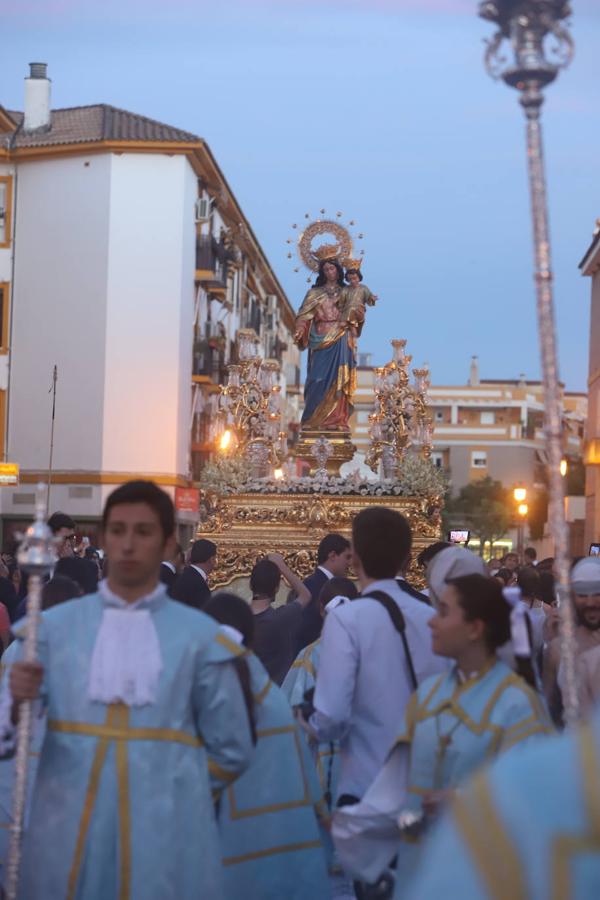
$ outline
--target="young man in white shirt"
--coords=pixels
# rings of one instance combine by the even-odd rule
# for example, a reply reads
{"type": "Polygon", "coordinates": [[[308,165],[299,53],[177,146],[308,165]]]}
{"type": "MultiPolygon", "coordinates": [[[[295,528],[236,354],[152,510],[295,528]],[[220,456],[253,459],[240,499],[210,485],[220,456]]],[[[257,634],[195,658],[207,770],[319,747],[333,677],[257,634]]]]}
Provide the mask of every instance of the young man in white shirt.
{"type": "Polygon", "coordinates": [[[394,578],[412,548],[410,525],[403,516],[389,508],[371,507],[360,512],[354,519],[352,558],[362,595],[354,601],[337,608],[326,617],[322,640],[321,658],[314,701],[315,711],[308,722],[318,741],[340,740],[341,768],[337,802],[356,802],[365,792],[379,771],[402,726],[406,706],[415,686],[431,674],[444,671],[446,663],[432,653],[430,633],[427,624],[435,610],[406,593],[394,578]],[[404,621],[406,644],[396,624],[399,612],[404,621]],[[374,599],[373,594],[384,595],[384,600],[374,599]]]}

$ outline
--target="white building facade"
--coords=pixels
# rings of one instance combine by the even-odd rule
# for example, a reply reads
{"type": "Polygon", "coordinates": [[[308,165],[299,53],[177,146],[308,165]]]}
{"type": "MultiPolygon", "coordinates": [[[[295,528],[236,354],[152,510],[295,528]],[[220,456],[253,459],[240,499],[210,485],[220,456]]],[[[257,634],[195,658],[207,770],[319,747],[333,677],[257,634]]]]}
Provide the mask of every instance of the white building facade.
{"type": "MultiPolygon", "coordinates": [[[[215,390],[215,372],[198,373],[198,333],[206,332],[209,322],[221,322],[231,349],[237,327],[248,317],[248,288],[243,269],[251,269],[264,294],[256,301],[274,310],[273,333],[286,335],[293,322],[291,307],[205,142],[197,136],[105,105],[51,111],[45,67],[36,66],[27,82],[26,105],[33,89],[33,130],[26,130],[27,115],[0,109],[0,288],[2,333],[0,344],[0,440],[4,460],[21,465],[21,484],[0,490],[0,510],[6,539],[13,527],[32,516],[35,482],[47,481],[50,453],[53,366],[58,369],[50,510],[65,510],[79,522],[97,523],[106,494],[130,478],[152,478],[176,498],[177,490],[194,486],[194,420],[200,405],[197,392],[215,390]],[[228,257],[219,273],[204,271],[202,197],[212,200],[207,221],[216,244],[235,222],[235,233],[228,234],[228,257]]],[[[181,537],[191,536],[197,515],[186,503],[177,511],[181,537]]],[[[274,348],[283,364],[283,389],[294,358],[283,341],[274,348]]],[[[266,345],[270,336],[266,320],[260,333],[266,345]]]]}

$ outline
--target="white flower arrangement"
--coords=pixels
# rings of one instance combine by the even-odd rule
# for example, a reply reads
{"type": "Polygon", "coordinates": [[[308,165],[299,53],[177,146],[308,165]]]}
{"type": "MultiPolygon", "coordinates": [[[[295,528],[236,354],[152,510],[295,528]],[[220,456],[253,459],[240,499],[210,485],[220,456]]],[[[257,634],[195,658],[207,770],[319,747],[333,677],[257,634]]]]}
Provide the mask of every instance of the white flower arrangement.
{"type": "Polygon", "coordinates": [[[444,495],[447,489],[447,479],[444,473],[430,461],[413,454],[406,454],[398,476],[395,480],[381,481],[368,480],[356,470],[345,477],[333,476],[295,476],[276,479],[272,476],[258,479],[250,477],[249,465],[242,459],[231,457],[221,457],[204,468],[201,479],[201,487],[205,490],[226,495],[242,493],[308,494],[382,496],[429,497],[444,495]]]}

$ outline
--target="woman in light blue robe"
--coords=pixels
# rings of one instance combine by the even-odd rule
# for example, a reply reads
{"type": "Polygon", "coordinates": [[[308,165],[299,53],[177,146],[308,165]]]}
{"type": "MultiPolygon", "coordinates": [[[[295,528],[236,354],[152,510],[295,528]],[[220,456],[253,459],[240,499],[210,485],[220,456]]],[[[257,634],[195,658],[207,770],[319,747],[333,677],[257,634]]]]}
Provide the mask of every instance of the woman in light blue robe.
{"type": "Polygon", "coordinates": [[[463,900],[494,900],[505,897],[514,900],[546,900],[551,897],[573,900],[597,900],[600,894],[600,708],[597,708],[588,722],[576,729],[504,756],[477,776],[454,800],[449,811],[426,842],[418,870],[406,893],[407,900],[437,900],[441,897],[459,897],[463,900]]]}
{"type": "MultiPolygon", "coordinates": [[[[247,771],[233,784],[224,790],[218,803],[218,820],[227,900],[301,900],[327,898],[329,889],[325,854],[320,834],[319,818],[326,813],[314,766],[303,735],[296,723],[289,703],[280,688],[272,682],[258,658],[248,651],[244,657],[252,699],[249,710],[257,739],[253,758],[247,771]]],[[[253,626],[253,617],[247,603],[234,594],[222,593],[214,596],[205,611],[233,630],[230,635],[251,646],[253,626]]]]}
{"type": "MultiPolygon", "coordinates": [[[[211,792],[229,784],[248,763],[252,744],[242,695],[232,662],[241,652],[207,616],[169,599],[163,584],[130,608],[102,582],[98,593],[59,605],[41,615],[38,654],[45,671],[41,697],[47,709],[47,728],[40,757],[25,840],[19,897],[25,900],[108,900],[221,900],[223,893],[218,837],[211,792]],[[161,667],[154,701],[138,706],[89,700],[90,664],[106,609],[125,615],[122,627],[141,612],[151,620],[160,647],[161,667]]],[[[5,743],[9,740],[6,720],[1,733],[5,743]]],[[[20,639],[15,654],[21,655],[20,639]]],[[[0,703],[6,711],[5,694],[0,703]]]]}
{"type": "Polygon", "coordinates": [[[520,743],[551,730],[539,695],[518,675],[496,657],[495,650],[507,641],[510,634],[510,610],[496,581],[481,575],[468,575],[450,580],[441,598],[436,616],[431,621],[434,652],[457,661],[450,672],[427,679],[413,696],[407,710],[405,727],[381,772],[359,805],[336,811],[332,835],[345,868],[368,883],[375,883],[396,856],[395,898],[400,898],[418,861],[422,833],[437,812],[469,775],[486,761],[520,743]]]}
{"type": "MultiPolygon", "coordinates": [[[[281,687],[293,708],[302,706],[307,700],[312,703],[321,656],[322,643],[320,638],[299,652],[281,687]]],[[[339,741],[326,741],[319,743],[310,741],[309,745],[314,757],[324,797],[330,812],[335,807],[337,798],[340,763],[339,741]]],[[[358,593],[355,583],[347,577],[331,577],[323,586],[318,597],[319,610],[322,618],[329,611],[356,598],[358,593]]]]}

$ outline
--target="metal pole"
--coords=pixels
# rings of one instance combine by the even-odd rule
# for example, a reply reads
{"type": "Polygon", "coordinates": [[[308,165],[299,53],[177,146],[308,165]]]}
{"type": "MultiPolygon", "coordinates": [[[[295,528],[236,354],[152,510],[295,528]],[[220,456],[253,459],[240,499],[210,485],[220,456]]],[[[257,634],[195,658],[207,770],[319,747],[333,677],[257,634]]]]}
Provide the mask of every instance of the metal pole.
{"type": "MultiPolygon", "coordinates": [[[[29,757],[33,720],[33,701],[28,701],[21,704],[18,718],[12,806],[12,819],[10,831],[7,869],[6,896],[7,900],[16,900],[18,887],[25,808],[27,793],[27,783],[29,764],[29,757]]],[[[40,575],[30,575],[29,580],[26,632],[24,647],[23,661],[33,663],[36,659],[37,635],[39,615],[41,607],[41,589],[42,583],[40,575]]]]}
{"type": "Polygon", "coordinates": [[[51,431],[48,472],[46,502],[46,520],[49,516],[50,504],[50,494],[52,479],[53,457],[54,435],[56,400],[57,376],[57,365],[54,365],[53,372],[53,379],[50,391],[53,395],[51,421],[51,431]]]}
{"type": "MultiPolygon", "coordinates": [[[[44,520],[44,485],[40,484],[37,489],[36,508],[36,519],[27,531],[23,542],[19,548],[17,558],[20,568],[29,575],[27,609],[23,657],[23,662],[35,662],[37,657],[37,640],[42,598],[42,583],[44,575],[52,568],[56,560],[56,554],[51,533],[44,520]]],[[[28,701],[20,704],[16,741],[15,776],[13,788],[12,809],[5,889],[7,900],[17,900],[24,819],[27,796],[27,786],[30,744],[32,736],[34,701],[28,701]]]]}
{"type": "Polygon", "coordinates": [[[543,98],[540,89],[533,87],[520,98],[527,118],[527,154],[534,244],[538,326],[545,400],[545,430],[546,448],[549,464],[549,527],[554,540],[554,568],[557,581],[558,603],[561,611],[562,659],[564,670],[564,687],[563,696],[566,715],[569,722],[575,722],[579,716],[579,704],[576,665],[576,646],[574,613],[570,597],[570,570],[568,528],[565,517],[564,496],[564,482],[560,470],[562,455],[562,413],[553,294],[553,277],[551,269],[550,244],[541,121],[540,114],[543,98]]]}
{"type": "Polygon", "coordinates": [[[579,703],[576,670],[575,620],[570,595],[567,523],[565,519],[563,481],[560,472],[562,453],[562,416],[553,292],[546,184],[541,125],[542,89],[555,79],[560,68],[569,64],[573,54],[573,40],[561,22],[571,14],[568,0],[482,0],[478,9],[481,17],[498,24],[499,30],[487,46],[486,66],[492,77],[501,79],[521,92],[520,102],[526,114],[527,152],[534,248],[537,313],[545,405],[545,437],[549,468],[549,526],[554,539],[558,604],[561,612],[561,655],[564,671],[563,703],[567,722],[572,724],[579,718],[579,703]],[[515,61],[510,65],[499,53],[503,40],[510,40],[515,61]],[[547,51],[546,38],[551,38],[555,43],[547,51]]]}

